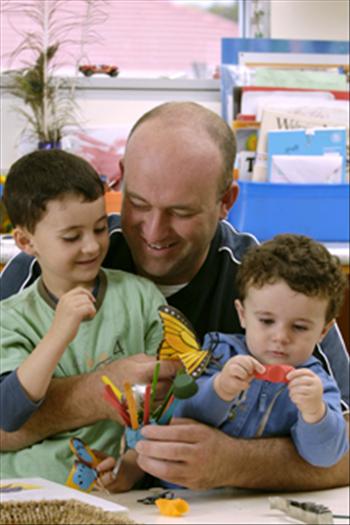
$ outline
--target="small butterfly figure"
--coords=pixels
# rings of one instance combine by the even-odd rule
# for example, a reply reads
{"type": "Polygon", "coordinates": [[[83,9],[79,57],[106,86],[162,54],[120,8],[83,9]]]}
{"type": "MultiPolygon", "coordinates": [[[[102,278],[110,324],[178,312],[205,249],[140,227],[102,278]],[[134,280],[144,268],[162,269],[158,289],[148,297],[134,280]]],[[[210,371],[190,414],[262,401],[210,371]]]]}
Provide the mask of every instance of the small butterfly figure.
{"type": "Polygon", "coordinates": [[[163,327],[163,338],[157,351],[157,356],[158,360],[173,360],[180,359],[188,375],[196,379],[204,373],[210,363],[219,369],[223,369],[220,363],[220,357],[214,358],[213,353],[218,343],[217,336],[214,332],[210,334],[210,343],[208,349],[203,349],[192,325],[182,312],[170,305],[163,305],[158,308],[163,327]]]}
{"type": "Polygon", "coordinates": [[[212,356],[211,350],[203,350],[192,326],[188,319],[176,308],[169,305],[163,305],[158,308],[163,327],[163,339],[157,351],[157,356],[159,360],[169,360],[180,359],[188,374],[195,378],[199,377],[205,370],[212,356]]]}
{"type": "Polygon", "coordinates": [[[81,491],[90,492],[92,489],[98,477],[98,473],[96,468],[100,461],[89,447],[80,439],[74,436],[70,441],[70,448],[76,457],[77,457],[66,481],[66,485],[70,487],[81,491]]]}

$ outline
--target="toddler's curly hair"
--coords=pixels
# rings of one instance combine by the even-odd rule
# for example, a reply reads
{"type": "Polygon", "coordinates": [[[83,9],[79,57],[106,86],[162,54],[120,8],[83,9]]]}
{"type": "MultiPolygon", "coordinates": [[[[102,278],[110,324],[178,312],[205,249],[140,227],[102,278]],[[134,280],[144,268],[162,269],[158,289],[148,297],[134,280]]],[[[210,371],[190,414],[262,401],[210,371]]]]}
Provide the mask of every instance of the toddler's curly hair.
{"type": "Polygon", "coordinates": [[[347,280],[338,258],[330,253],[325,246],[304,235],[290,234],[280,234],[260,245],[250,248],[245,255],[239,268],[237,274],[238,297],[243,303],[249,287],[261,288],[267,284],[273,284],[280,281],[285,281],[292,290],[310,297],[317,297],[328,300],[325,322],[329,322],[338,315],[344,299],[345,291],[347,287],[347,280]]]}

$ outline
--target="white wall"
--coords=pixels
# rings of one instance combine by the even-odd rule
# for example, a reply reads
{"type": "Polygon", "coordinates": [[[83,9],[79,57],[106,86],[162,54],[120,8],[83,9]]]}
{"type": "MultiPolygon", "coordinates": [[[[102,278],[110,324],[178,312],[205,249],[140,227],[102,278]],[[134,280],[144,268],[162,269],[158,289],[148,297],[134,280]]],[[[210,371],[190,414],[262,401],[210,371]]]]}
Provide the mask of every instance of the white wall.
{"type": "MultiPolygon", "coordinates": [[[[149,80],[93,77],[92,79],[80,79],[77,97],[84,126],[100,126],[131,125],[146,111],[167,100],[194,100],[221,114],[220,95],[220,84],[218,80],[149,80]]],[[[349,40],[349,0],[271,0],[271,38],[332,40],[349,40]]],[[[7,169],[19,156],[18,148],[23,124],[17,113],[11,107],[18,101],[7,95],[1,83],[1,147],[0,168],[7,169]]]]}
{"type": "Polygon", "coordinates": [[[333,40],[349,40],[349,0],[271,0],[270,9],[270,32],[271,38],[296,39],[333,40]]]}
{"type": "MultiPolygon", "coordinates": [[[[116,126],[131,127],[141,115],[155,106],[164,102],[174,100],[189,100],[197,102],[221,115],[220,80],[176,80],[162,79],[156,80],[144,79],[127,79],[94,77],[90,79],[79,78],[78,88],[76,93],[83,127],[111,127],[116,126]]],[[[23,152],[21,145],[21,134],[23,127],[23,121],[13,107],[18,104],[18,100],[6,93],[4,77],[1,81],[1,147],[0,168],[6,170],[23,152]]]]}

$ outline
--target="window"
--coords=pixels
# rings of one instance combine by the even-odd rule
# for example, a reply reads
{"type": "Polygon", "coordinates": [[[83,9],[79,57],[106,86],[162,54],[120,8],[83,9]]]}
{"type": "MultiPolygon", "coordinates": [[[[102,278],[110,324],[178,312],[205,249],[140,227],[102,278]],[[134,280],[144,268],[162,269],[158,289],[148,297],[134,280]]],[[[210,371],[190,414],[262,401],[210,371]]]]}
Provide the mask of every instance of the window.
{"type": "MultiPolygon", "coordinates": [[[[99,0],[68,0],[58,3],[57,13],[67,17],[69,38],[75,42],[60,48],[59,53],[60,68],[62,72],[75,71],[78,63],[117,65],[121,77],[212,78],[220,62],[222,37],[238,37],[240,31],[238,18],[239,0],[233,0],[99,0]],[[78,23],[87,13],[87,9],[91,10],[89,21],[78,23]]],[[[23,7],[33,4],[55,6],[55,0],[5,0],[2,4],[1,28],[3,36],[2,43],[2,69],[21,67],[26,55],[16,58],[9,66],[8,55],[16,46],[19,40],[19,33],[24,30],[35,30],[32,21],[23,7]],[[12,11],[4,13],[3,7],[10,3],[12,11]]]]}

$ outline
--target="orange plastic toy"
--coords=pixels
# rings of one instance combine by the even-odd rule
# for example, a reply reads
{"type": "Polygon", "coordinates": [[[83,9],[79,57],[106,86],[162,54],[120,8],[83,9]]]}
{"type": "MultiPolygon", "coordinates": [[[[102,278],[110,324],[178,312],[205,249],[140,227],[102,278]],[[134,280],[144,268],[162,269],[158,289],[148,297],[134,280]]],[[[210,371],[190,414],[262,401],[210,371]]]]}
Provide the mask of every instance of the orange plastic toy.
{"type": "Polygon", "coordinates": [[[186,513],[190,510],[190,506],[184,499],[178,498],[174,499],[158,498],[155,502],[161,514],[165,516],[179,517],[186,513]]]}

